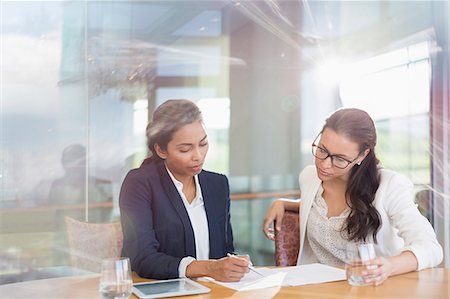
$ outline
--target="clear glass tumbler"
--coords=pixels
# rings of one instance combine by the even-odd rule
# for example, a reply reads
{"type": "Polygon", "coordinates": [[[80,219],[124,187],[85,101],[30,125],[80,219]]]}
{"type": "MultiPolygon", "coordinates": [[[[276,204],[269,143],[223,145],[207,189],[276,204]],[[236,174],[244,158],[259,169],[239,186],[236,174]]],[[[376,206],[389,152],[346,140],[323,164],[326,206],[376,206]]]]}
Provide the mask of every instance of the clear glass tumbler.
{"type": "Polygon", "coordinates": [[[101,296],[105,299],[126,299],[131,296],[132,282],[130,262],[129,258],[124,257],[117,259],[106,259],[102,260],[101,276],[99,289],[101,296]]]}
{"type": "Polygon", "coordinates": [[[369,260],[374,259],[376,256],[373,243],[367,243],[362,242],[358,243],[351,243],[347,244],[346,249],[346,262],[345,267],[346,271],[346,275],[348,283],[353,286],[359,286],[370,285],[365,282],[362,272],[368,268],[367,264],[369,260]]]}

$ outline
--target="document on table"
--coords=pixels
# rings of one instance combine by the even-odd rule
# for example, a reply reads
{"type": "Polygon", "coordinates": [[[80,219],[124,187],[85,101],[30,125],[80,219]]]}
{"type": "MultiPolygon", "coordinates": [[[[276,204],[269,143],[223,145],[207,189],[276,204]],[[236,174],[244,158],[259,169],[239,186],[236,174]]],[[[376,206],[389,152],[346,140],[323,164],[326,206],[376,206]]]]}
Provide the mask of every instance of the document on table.
{"type": "Polygon", "coordinates": [[[279,286],[296,286],[310,284],[315,284],[335,281],[346,280],[345,270],[317,263],[305,265],[279,268],[257,268],[258,272],[264,275],[263,277],[251,271],[246,274],[241,280],[240,282],[221,282],[211,279],[215,283],[219,284],[226,287],[240,291],[251,290],[279,286]]]}
{"type": "MultiPolygon", "coordinates": [[[[266,276],[261,276],[257,274],[250,270],[239,282],[223,282],[217,281],[211,278],[207,278],[213,282],[220,285],[233,289],[240,291],[244,291],[253,290],[272,287],[281,286],[286,275],[286,272],[266,273],[260,272],[266,276]]],[[[257,268],[259,273],[259,270],[270,269],[265,268],[257,268]]]]}
{"type": "Polygon", "coordinates": [[[313,263],[315,264],[310,264],[298,266],[270,269],[268,270],[277,271],[283,271],[287,273],[285,278],[283,282],[283,286],[296,286],[310,284],[316,284],[335,281],[345,280],[346,278],[345,270],[339,268],[317,263],[313,263]]]}

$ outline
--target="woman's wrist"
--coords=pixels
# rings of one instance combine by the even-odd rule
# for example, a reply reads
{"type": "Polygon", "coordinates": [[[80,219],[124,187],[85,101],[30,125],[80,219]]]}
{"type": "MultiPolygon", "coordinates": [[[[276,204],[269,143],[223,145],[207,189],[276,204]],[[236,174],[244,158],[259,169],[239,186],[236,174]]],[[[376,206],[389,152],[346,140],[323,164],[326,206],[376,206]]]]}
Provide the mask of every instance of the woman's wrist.
{"type": "Polygon", "coordinates": [[[198,277],[207,276],[211,272],[211,268],[212,268],[215,261],[213,260],[195,260],[190,263],[186,269],[186,277],[198,277]]]}
{"type": "Polygon", "coordinates": [[[283,200],[282,199],[279,199],[275,200],[272,204],[272,206],[279,206],[283,208],[284,209],[285,209],[285,205],[283,200]]]}
{"type": "Polygon", "coordinates": [[[390,271],[389,276],[401,274],[413,271],[416,271],[418,267],[418,262],[416,257],[412,251],[407,250],[403,252],[399,255],[388,258],[390,265],[390,271]]]}

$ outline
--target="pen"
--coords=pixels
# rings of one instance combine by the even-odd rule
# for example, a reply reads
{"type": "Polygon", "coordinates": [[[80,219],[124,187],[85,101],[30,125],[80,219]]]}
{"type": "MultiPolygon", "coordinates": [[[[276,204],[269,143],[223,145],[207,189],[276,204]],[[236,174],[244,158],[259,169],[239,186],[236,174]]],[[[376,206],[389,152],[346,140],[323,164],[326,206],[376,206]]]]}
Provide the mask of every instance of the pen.
{"type": "MultiPolygon", "coordinates": [[[[249,258],[249,262],[248,266],[249,270],[250,270],[259,275],[263,277],[265,277],[265,275],[264,275],[255,268],[253,266],[249,258]]],[[[237,257],[236,254],[228,253],[227,252],[227,256],[230,257],[237,257]]]]}

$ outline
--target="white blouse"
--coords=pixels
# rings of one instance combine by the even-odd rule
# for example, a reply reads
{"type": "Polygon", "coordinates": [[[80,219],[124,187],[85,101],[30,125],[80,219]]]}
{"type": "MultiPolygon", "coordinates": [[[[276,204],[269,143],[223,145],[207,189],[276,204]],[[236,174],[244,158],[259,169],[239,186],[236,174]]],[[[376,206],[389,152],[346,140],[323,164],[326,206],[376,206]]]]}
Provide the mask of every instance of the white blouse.
{"type": "Polygon", "coordinates": [[[344,266],[346,246],[349,242],[345,237],[348,235],[346,231],[341,231],[351,210],[348,206],[339,216],[327,217],[328,211],[328,207],[322,195],[323,191],[323,187],[321,185],[312,204],[310,213],[307,221],[306,236],[311,248],[319,263],[334,266],[344,266]]]}
{"type": "MultiPolygon", "coordinates": [[[[200,184],[198,179],[198,175],[194,176],[196,191],[195,197],[191,203],[188,202],[186,197],[182,190],[183,190],[183,184],[175,178],[168,168],[166,168],[182,200],[187,212],[193,229],[195,242],[197,260],[205,260],[209,259],[209,229],[205,207],[200,184]]],[[[195,258],[188,256],[182,259],[179,265],[179,277],[186,277],[186,268],[195,258]]]]}

